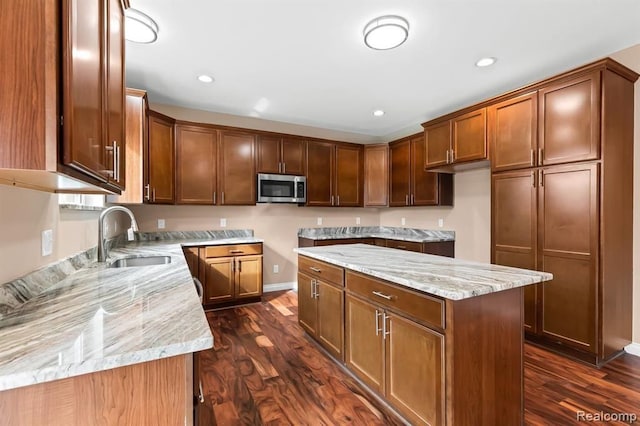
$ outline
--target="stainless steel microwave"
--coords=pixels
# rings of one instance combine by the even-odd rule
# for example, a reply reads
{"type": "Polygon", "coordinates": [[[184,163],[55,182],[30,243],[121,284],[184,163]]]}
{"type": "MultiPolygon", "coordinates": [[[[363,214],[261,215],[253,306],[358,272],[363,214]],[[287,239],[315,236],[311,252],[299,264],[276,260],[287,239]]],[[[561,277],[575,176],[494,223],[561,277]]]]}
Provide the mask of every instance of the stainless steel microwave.
{"type": "Polygon", "coordinates": [[[295,203],[299,204],[306,203],[306,176],[266,174],[257,174],[257,203],[295,203]]]}

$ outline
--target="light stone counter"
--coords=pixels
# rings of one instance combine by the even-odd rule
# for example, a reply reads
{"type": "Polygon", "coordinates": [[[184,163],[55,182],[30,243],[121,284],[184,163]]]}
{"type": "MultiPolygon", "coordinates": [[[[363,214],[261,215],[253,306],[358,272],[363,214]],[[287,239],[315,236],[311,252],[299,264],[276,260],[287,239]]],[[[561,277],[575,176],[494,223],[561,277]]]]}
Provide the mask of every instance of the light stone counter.
{"type": "Polygon", "coordinates": [[[213,347],[213,339],[182,251],[182,244],[190,246],[263,242],[250,235],[183,234],[181,239],[170,239],[163,234],[150,234],[149,241],[137,241],[112,249],[106,264],[89,261],[96,249],[71,258],[0,287],[0,302],[5,308],[0,320],[0,391],[198,351],[213,347]],[[171,256],[171,264],[122,268],[107,268],[108,264],[121,257],[152,255],[171,256]]]}
{"type": "Polygon", "coordinates": [[[392,282],[411,289],[452,300],[459,300],[550,280],[554,277],[548,273],[455,259],[363,244],[309,247],[295,249],[296,253],[392,282]]]}

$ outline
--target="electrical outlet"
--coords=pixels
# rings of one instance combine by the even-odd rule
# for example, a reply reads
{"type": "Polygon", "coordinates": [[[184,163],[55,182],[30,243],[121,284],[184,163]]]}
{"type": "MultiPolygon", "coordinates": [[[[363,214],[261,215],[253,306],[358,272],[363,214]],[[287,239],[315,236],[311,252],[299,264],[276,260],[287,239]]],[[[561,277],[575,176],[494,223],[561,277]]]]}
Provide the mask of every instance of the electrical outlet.
{"type": "Polygon", "coordinates": [[[439,220],[438,218],[438,225],[441,229],[444,225],[444,221],[441,217],[439,220]]]}
{"type": "Polygon", "coordinates": [[[406,218],[402,217],[401,220],[401,225],[404,226],[406,225],[406,218]]]}
{"type": "Polygon", "coordinates": [[[360,217],[356,217],[356,221],[355,219],[356,225],[360,225],[361,223],[361,219],[360,217]]]}
{"type": "Polygon", "coordinates": [[[226,227],[227,225],[227,219],[225,218],[221,218],[220,221],[220,227],[226,227]]]}
{"type": "Polygon", "coordinates": [[[48,256],[52,254],[53,244],[53,234],[51,229],[42,231],[41,246],[42,257],[43,256],[48,256]]]}
{"type": "Polygon", "coordinates": [[[318,217],[317,220],[317,225],[322,225],[323,221],[322,217],[318,217]]]}
{"type": "Polygon", "coordinates": [[[157,225],[158,229],[165,229],[165,220],[163,219],[158,219],[157,221],[157,225]]]}
{"type": "Polygon", "coordinates": [[[279,273],[279,266],[278,264],[274,264],[273,267],[273,273],[275,274],[279,273]]]}

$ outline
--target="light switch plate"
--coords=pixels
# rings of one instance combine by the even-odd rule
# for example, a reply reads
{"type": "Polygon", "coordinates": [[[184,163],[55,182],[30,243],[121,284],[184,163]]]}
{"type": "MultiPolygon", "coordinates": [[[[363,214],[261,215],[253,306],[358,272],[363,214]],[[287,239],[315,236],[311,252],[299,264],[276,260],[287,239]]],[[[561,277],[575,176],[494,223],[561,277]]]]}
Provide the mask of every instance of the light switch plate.
{"type": "Polygon", "coordinates": [[[158,229],[165,229],[165,220],[163,219],[158,219],[157,224],[158,229]]]}
{"type": "Polygon", "coordinates": [[[438,218],[438,225],[441,229],[444,225],[444,221],[441,217],[439,220],[438,218]]]}
{"type": "Polygon", "coordinates": [[[356,225],[360,225],[361,223],[361,219],[360,217],[356,217],[356,225]]]}
{"type": "Polygon", "coordinates": [[[279,266],[278,264],[274,264],[273,267],[273,273],[275,274],[279,273],[279,266]]]}
{"type": "Polygon", "coordinates": [[[42,231],[41,248],[42,256],[48,256],[52,254],[53,244],[53,234],[51,229],[47,230],[42,231]]]}
{"type": "Polygon", "coordinates": [[[226,227],[227,225],[227,219],[225,218],[221,218],[220,221],[220,227],[226,227]]]}
{"type": "Polygon", "coordinates": [[[318,217],[317,220],[317,225],[322,225],[323,221],[322,217],[318,217]]]}

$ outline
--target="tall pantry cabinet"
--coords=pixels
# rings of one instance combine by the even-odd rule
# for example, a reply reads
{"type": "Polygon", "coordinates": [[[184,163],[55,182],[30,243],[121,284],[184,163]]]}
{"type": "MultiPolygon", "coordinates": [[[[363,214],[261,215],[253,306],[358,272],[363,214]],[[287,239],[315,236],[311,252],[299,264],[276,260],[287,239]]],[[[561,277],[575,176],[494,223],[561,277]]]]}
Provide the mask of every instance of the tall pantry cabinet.
{"type": "Polygon", "coordinates": [[[631,340],[632,310],[632,208],[634,83],[638,75],[611,60],[603,60],[546,82],[523,94],[504,99],[488,108],[488,125],[492,170],[492,263],[545,271],[554,274],[553,281],[526,288],[524,298],[526,335],[528,339],[598,365],[617,355],[631,340]]]}

